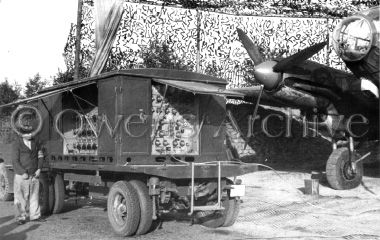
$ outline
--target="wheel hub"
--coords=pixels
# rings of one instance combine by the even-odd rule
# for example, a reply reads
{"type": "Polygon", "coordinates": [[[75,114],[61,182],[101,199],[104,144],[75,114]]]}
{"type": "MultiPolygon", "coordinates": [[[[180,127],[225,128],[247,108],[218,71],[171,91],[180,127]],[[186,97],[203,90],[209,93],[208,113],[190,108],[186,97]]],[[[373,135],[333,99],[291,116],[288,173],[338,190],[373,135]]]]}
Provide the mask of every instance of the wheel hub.
{"type": "Polygon", "coordinates": [[[116,208],[116,211],[119,216],[125,216],[126,212],[126,206],[124,204],[120,203],[116,208]]]}
{"type": "Polygon", "coordinates": [[[353,180],[356,176],[355,170],[354,172],[351,166],[351,163],[349,161],[345,163],[343,167],[343,173],[344,177],[348,180],[353,180]]]}
{"type": "Polygon", "coordinates": [[[117,223],[117,224],[121,225],[125,224],[125,218],[127,215],[127,209],[125,200],[123,196],[123,195],[120,194],[116,196],[113,203],[113,214],[117,223]]]}

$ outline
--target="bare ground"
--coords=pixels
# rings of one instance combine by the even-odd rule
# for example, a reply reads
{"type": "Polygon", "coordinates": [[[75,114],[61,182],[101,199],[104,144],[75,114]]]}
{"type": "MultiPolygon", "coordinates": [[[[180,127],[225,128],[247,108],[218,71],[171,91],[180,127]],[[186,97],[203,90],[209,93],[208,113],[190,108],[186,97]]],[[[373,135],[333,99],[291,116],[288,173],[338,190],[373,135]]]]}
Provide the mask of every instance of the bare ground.
{"type": "MultiPolygon", "coordinates": [[[[165,217],[161,227],[146,235],[132,238],[133,239],[230,239],[319,239],[323,238],[336,239],[380,239],[380,184],[379,176],[365,177],[362,185],[351,191],[334,191],[322,182],[319,196],[311,196],[303,194],[304,180],[310,178],[310,174],[297,172],[284,172],[263,171],[245,175],[241,177],[247,188],[246,197],[244,197],[239,217],[234,226],[227,228],[211,229],[198,225],[192,225],[190,218],[182,214],[178,214],[165,217]]],[[[29,223],[19,226],[14,223],[12,202],[0,202],[0,240],[38,240],[111,239],[122,239],[113,233],[110,227],[105,210],[105,200],[96,200],[91,202],[87,199],[76,202],[72,200],[66,202],[64,213],[50,216],[45,223],[29,223]]]]}

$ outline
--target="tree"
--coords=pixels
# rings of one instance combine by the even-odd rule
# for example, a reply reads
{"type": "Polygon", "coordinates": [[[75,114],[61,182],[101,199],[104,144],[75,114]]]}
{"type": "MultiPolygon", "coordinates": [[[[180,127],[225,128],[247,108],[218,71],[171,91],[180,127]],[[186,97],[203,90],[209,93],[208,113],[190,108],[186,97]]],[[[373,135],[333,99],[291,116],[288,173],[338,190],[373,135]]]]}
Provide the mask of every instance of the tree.
{"type": "Polygon", "coordinates": [[[39,73],[37,73],[33,78],[29,78],[28,82],[26,84],[24,93],[26,97],[30,97],[36,94],[41,90],[47,85],[47,83],[46,81],[41,79],[41,77],[39,73]]]}
{"type": "Polygon", "coordinates": [[[68,70],[64,72],[62,72],[59,68],[58,71],[57,75],[53,77],[53,85],[56,85],[72,81],[74,80],[74,70],[72,69],[68,70]]]}
{"type": "Polygon", "coordinates": [[[187,64],[177,57],[173,49],[169,47],[169,45],[164,42],[160,42],[157,40],[151,42],[147,49],[142,52],[142,56],[144,63],[145,67],[150,68],[163,68],[183,70],[192,70],[193,66],[187,64]]]}
{"type": "Polygon", "coordinates": [[[5,82],[0,83],[0,105],[6,104],[14,101],[18,99],[19,98],[19,94],[16,89],[9,84],[8,80],[4,81],[5,82]]]}
{"type": "MultiPolygon", "coordinates": [[[[15,87],[10,85],[7,79],[4,82],[0,83],[0,105],[10,103],[16,100],[20,97],[20,93],[17,88],[17,86],[15,87]]],[[[9,115],[12,110],[12,108],[8,107],[4,107],[6,108],[0,108],[0,116],[5,115],[9,115]]]]}

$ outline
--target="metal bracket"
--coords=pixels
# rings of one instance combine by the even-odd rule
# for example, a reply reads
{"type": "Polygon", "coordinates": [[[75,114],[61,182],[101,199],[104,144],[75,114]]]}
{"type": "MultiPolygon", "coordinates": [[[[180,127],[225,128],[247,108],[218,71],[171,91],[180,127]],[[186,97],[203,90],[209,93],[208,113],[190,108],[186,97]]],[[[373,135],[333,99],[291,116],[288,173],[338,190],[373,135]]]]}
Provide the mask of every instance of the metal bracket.
{"type": "Polygon", "coordinates": [[[195,176],[195,165],[197,165],[197,163],[192,162],[191,165],[191,195],[190,210],[189,215],[191,215],[196,211],[205,211],[218,210],[222,210],[225,208],[221,206],[222,189],[221,188],[221,162],[219,161],[217,162],[218,166],[218,199],[217,204],[213,205],[199,206],[194,206],[194,202],[195,198],[194,194],[195,190],[195,182],[194,184],[195,176]]]}

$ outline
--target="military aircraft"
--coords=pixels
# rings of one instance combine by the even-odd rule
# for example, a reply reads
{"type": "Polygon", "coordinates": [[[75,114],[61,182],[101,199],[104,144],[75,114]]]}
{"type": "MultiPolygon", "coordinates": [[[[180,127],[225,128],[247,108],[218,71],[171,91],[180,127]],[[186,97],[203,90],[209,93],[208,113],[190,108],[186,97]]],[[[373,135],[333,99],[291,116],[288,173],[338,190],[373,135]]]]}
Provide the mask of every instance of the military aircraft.
{"type": "Polygon", "coordinates": [[[304,116],[316,116],[321,120],[319,124],[327,130],[321,132],[331,139],[333,150],[327,161],[326,168],[327,179],[332,188],[341,190],[355,188],[362,182],[363,168],[362,160],[369,155],[378,159],[377,153],[379,146],[379,58],[380,32],[379,7],[375,7],[343,19],[333,32],[333,46],[336,52],[353,74],[326,66],[308,59],[326,46],[327,42],[318,43],[300,51],[286,58],[264,61],[259,51],[259,47],[250,39],[244,31],[238,28],[237,32],[240,40],[254,64],[253,74],[257,84],[251,87],[232,89],[245,95],[244,100],[259,104],[300,109],[304,116]],[[358,149],[368,147],[363,157],[357,155],[358,149]]]}

